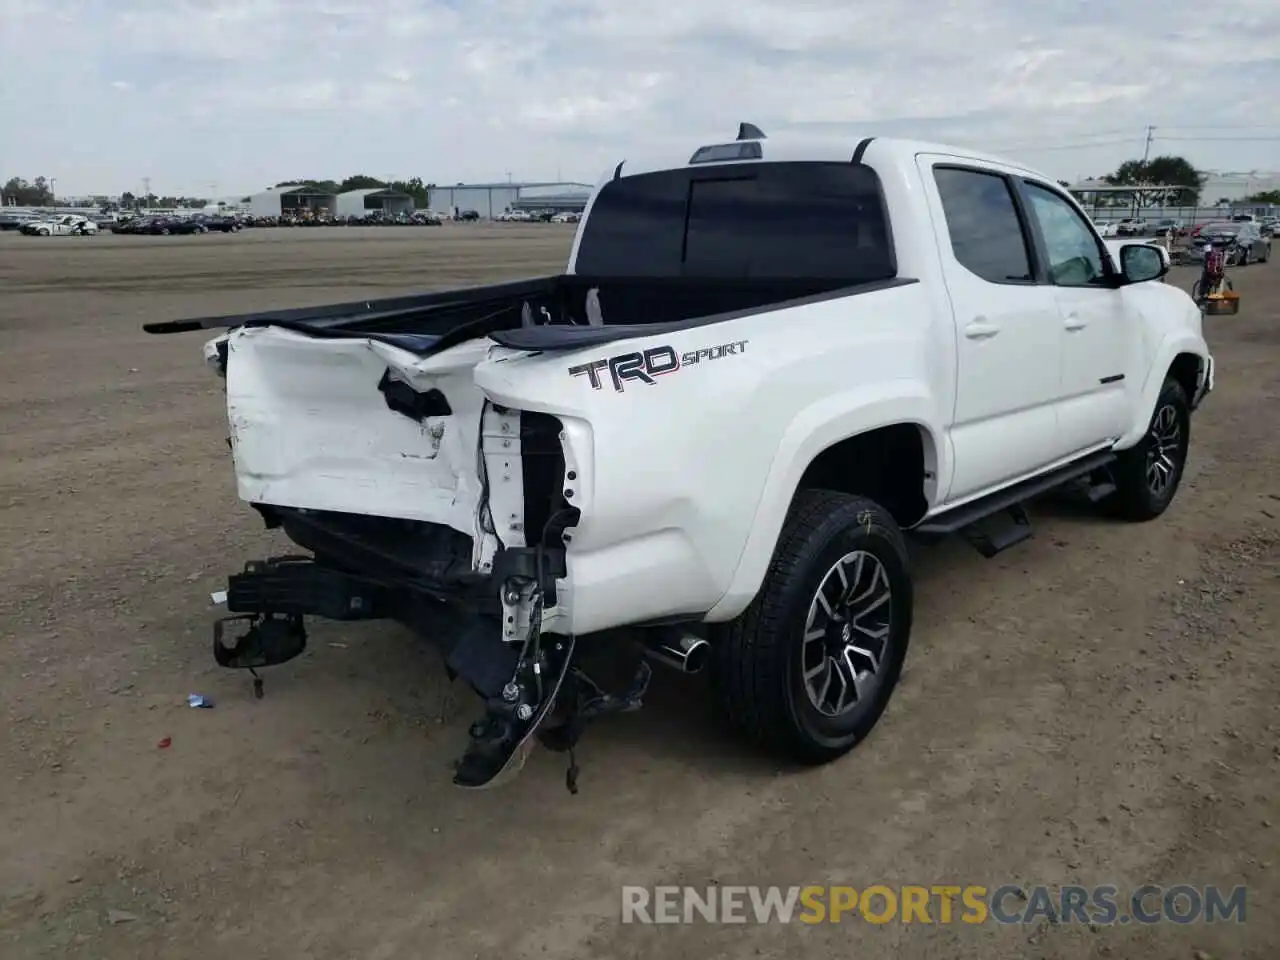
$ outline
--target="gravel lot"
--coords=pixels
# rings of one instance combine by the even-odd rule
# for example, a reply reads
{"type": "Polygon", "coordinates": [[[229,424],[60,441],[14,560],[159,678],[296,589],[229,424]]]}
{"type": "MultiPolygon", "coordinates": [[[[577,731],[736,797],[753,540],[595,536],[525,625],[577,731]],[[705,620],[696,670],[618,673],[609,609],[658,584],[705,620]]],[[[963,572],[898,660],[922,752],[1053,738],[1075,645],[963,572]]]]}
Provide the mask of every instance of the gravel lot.
{"type": "Polygon", "coordinates": [[[564,261],[573,229],[542,225],[451,226],[438,229],[258,230],[228,237],[36,239],[0,234],[0,599],[0,957],[316,958],[886,956],[960,958],[1280,957],[1280,589],[1280,420],[1280,264],[1234,271],[1242,315],[1206,321],[1219,366],[1218,389],[1194,421],[1192,460],[1179,498],[1164,519],[1136,528],[1047,501],[1033,512],[1038,536],[990,562],[957,542],[920,553],[915,636],[900,690],[872,739],[841,763],[784,775],[723,732],[698,680],[658,674],[647,711],[605,722],[583,740],[581,795],[565,792],[563,758],[538,752],[513,786],[477,794],[451,788],[449,774],[476,706],[469,692],[448,684],[435,654],[392,625],[316,626],[308,655],[266,674],[266,699],[254,702],[247,676],[216,668],[210,653],[211,594],[239,564],[283,546],[234,495],[220,382],[201,364],[202,335],[146,337],[143,321],[377,296],[551,272],[564,261]],[[624,927],[618,923],[621,884],[1034,883],[1249,885],[1246,924],[1128,927],[912,925],[624,927]],[[214,698],[215,710],[187,709],[192,691],[214,698]]]}

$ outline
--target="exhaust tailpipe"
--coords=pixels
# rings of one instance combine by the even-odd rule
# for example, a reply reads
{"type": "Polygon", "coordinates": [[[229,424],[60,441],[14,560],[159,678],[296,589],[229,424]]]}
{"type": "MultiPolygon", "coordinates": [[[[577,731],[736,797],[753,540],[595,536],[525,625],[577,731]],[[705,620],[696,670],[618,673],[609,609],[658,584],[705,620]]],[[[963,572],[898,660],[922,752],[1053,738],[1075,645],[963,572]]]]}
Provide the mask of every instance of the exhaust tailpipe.
{"type": "Polygon", "coordinates": [[[707,664],[711,648],[707,640],[690,633],[663,631],[656,640],[647,642],[645,646],[646,655],[656,661],[684,673],[692,674],[700,672],[707,664]]]}

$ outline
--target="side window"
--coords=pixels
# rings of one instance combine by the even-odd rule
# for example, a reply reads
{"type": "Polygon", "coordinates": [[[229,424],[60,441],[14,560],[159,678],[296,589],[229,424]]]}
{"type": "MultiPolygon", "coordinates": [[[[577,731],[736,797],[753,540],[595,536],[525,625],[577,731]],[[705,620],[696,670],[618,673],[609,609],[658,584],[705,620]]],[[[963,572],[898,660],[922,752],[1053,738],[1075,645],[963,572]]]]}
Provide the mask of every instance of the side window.
{"type": "Polygon", "coordinates": [[[1026,241],[1008,183],[1003,176],[964,169],[936,167],[934,173],[945,216],[953,253],[960,264],[979,277],[992,283],[1031,282],[1033,277],[1026,241]]]}
{"type": "Polygon", "coordinates": [[[1044,240],[1048,261],[1048,270],[1051,281],[1059,286],[1085,286],[1105,281],[1106,272],[1098,242],[1081,216],[1068,202],[1055,192],[1033,183],[1026,182],[1026,194],[1044,240]]]}

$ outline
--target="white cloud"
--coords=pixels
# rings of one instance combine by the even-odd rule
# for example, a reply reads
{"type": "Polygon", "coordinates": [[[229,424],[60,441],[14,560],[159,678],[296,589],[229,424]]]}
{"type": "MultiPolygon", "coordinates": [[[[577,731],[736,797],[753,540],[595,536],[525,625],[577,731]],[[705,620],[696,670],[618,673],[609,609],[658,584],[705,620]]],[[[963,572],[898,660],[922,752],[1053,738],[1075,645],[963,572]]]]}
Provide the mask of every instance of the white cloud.
{"type": "Polygon", "coordinates": [[[1061,176],[1102,173],[1141,150],[1146,124],[1157,125],[1156,151],[1184,153],[1203,167],[1280,168],[1280,139],[1245,142],[1224,137],[1280,137],[1280,5],[1271,0],[1234,0],[1207,13],[1203,3],[1177,0],[1107,4],[1082,0],[922,0],[906,5],[880,0],[688,0],[670,6],[614,0],[0,0],[0,129],[6,130],[3,177],[53,175],[68,192],[132,189],[144,175],[168,192],[195,191],[212,180],[243,191],[294,177],[377,171],[446,182],[468,179],[551,178],[557,172],[588,181],[624,157],[667,150],[677,157],[751,119],[770,133],[911,135],[998,149],[1061,176]]]}

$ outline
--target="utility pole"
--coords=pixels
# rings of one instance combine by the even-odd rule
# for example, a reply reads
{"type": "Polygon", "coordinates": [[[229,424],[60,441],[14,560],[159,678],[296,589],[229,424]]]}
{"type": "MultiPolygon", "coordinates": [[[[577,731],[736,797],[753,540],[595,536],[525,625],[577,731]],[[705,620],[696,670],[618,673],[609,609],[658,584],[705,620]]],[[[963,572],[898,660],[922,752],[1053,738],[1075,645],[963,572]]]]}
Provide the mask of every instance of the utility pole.
{"type": "Polygon", "coordinates": [[[56,178],[49,178],[50,190],[50,205],[56,207],[56,178]]]}
{"type": "Polygon", "coordinates": [[[144,203],[149,209],[150,185],[151,181],[149,177],[144,177],[142,181],[144,189],[144,203]]]}
{"type": "Polygon", "coordinates": [[[1155,128],[1157,127],[1148,125],[1143,158],[1144,165],[1148,161],[1155,128]]]}

